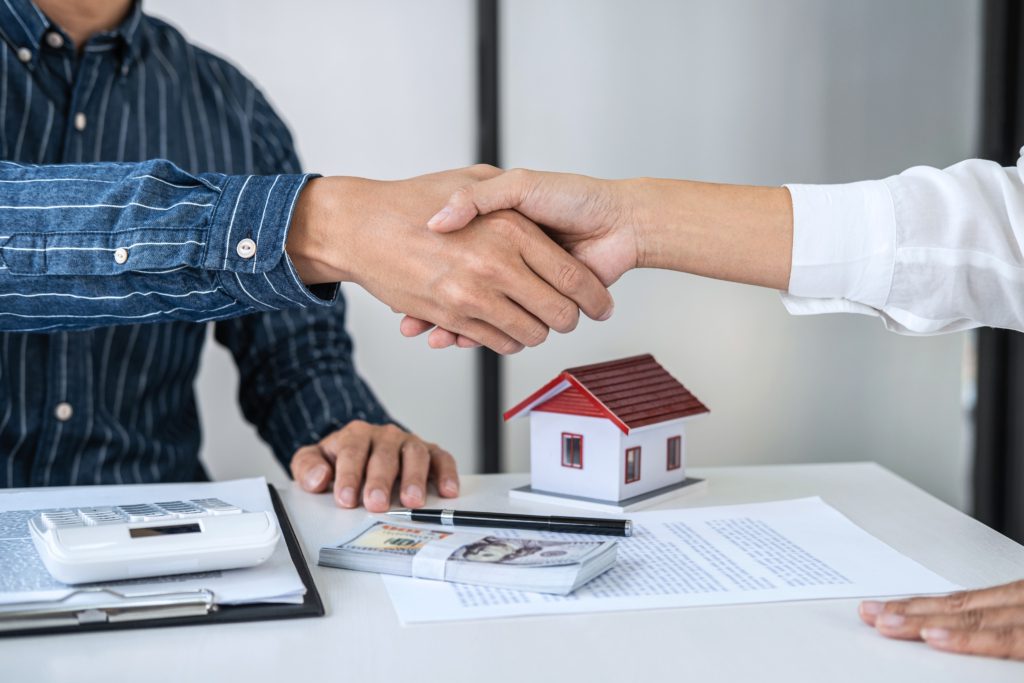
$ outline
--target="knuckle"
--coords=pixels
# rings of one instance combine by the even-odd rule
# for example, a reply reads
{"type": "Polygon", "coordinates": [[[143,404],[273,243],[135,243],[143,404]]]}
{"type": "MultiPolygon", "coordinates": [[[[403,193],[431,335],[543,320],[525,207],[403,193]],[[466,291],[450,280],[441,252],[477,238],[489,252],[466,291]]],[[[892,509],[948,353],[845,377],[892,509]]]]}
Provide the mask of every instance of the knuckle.
{"type": "Polygon", "coordinates": [[[908,603],[901,601],[896,602],[889,602],[884,605],[884,613],[903,615],[907,613],[908,603]]]}
{"type": "Polygon", "coordinates": [[[960,626],[964,629],[973,631],[983,629],[985,622],[985,614],[984,610],[978,609],[969,609],[959,613],[958,618],[960,626]]]}
{"type": "Polygon", "coordinates": [[[497,345],[496,351],[500,354],[505,355],[509,355],[517,353],[522,349],[522,345],[514,340],[509,338],[503,340],[499,343],[497,345]]]}
{"type": "Polygon", "coordinates": [[[1018,641],[1019,635],[1018,630],[1012,627],[1002,627],[992,631],[995,643],[993,655],[1003,658],[1008,658],[1012,656],[1020,645],[1018,641]]]}
{"type": "Polygon", "coordinates": [[[575,263],[569,262],[560,266],[556,278],[556,285],[559,290],[563,292],[576,292],[582,285],[583,274],[579,266],[575,263]]]}
{"type": "MultiPolygon", "coordinates": [[[[462,311],[471,310],[476,303],[477,295],[471,289],[461,282],[454,280],[449,280],[441,285],[441,294],[445,303],[447,308],[462,311]]],[[[446,323],[445,327],[450,327],[446,323]]]]}
{"type": "Polygon", "coordinates": [[[532,326],[525,336],[525,342],[527,346],[534,347],[538,346],[544,342],[548,336],[549,330],[546,326],[540,325],[532,326]]]}
{"type": "Polygon", "coordinates": [[[968,606],[969,596],[968,592],[963,591],[951,594],[946,599],[945,606],[947,610],[957,612],[965,610],[968,606]]]}
{"type": "Polygon", "coordinates": [[[572,331],[577,327],[579,319],[579,309],[575,303],[570,300],[565,299],[558,307],[554,315],[554,326],[557,331],[563,333],[567,333],[572,331]]]}
{"type": "Polygon", "coordinates": [[[469,168],[470,173],[475,177],[479,179],[487,179],[501,172],[501,170],[493,165],[482,163],[478,163],[469,168]]]}

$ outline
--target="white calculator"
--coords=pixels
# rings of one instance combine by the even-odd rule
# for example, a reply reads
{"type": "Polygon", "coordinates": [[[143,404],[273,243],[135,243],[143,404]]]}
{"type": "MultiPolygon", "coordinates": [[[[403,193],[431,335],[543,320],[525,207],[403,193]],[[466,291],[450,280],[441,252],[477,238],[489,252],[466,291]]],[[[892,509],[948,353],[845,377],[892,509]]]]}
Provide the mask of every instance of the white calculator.
{"type": "Polygon", "coordinates": [[[276,516],[269,512],[249,512],[216,498],[142,503],[98,507],[66,508],[40,512],[29,520],[30,533],[41,558],[52,576],[63,583],[74,584],[241,568],[258,565],[270,558],[280,537],[276,516]]]}

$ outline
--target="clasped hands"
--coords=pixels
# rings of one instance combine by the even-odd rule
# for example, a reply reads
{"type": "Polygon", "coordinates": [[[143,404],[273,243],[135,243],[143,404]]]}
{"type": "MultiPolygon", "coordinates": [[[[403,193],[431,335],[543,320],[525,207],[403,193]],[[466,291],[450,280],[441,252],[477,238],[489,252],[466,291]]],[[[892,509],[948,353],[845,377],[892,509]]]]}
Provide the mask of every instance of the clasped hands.
{"type": "MultiPolygon", "coordinates": [[[[403,334],[415,336],[437,325],[429,340],[433,347],[482,344],[503,355],[541,344],[552,329],[564,333],[577,327],[580,311],[595,320],[605,320],[612,314],[613,300],[606,287],[636,262],[636,249],[624,239],[607,240],[613,206],[600,206],[573,186],[563,207],[546,204],[537,216],[528,213],[531,206],[516,199],[524,191],[526,174],[482,165],[397,181],[375,181],[341,176],[311,180],[297,205],[287,249],[305,283],[354,281],[396,311],[408,316],[401,326],[403,334]],[[576,231],[576,226],[587,226],[587,235],[576,231]]],[[[597,184],[608,182],[571,176],[597,184]]]]}

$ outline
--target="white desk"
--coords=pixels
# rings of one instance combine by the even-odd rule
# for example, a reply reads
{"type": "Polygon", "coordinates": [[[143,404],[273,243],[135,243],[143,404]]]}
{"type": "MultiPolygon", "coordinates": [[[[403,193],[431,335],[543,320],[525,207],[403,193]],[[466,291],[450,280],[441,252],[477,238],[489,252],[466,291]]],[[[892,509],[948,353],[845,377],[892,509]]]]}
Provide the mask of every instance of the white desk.
{"type": "MultiPolygon", "coordinates": [[[[625,682],[643,680],[837,682],[894,681],[1024,681],[1024,664],[945,654],[920,644],[884,640],[858,621],[853,600],[508,619],[406,627],[399,625],[379,576],[315,567],[313,573],[328,610],[326,618],[0,640],[0,679],[5,682],[218,681],[408,681],[459,682],[545,680],[625,682]]],[[[709,490],[669,502],[666,507],[742,503],[819,495],[872,534],[953,581],[972,587],[1024,578],[1024,548],[944,504],[875,464],[853,464],[694,469],[694,475],[709,478],[709,490]]],[[[312,496],[294,489],[281,492],[309,557],[362,519],[362,511],[337,511],[328,496],[312,496]]],[[[470,509],[528,509],[507,500],[506,490],[526,482],[526,475],[465,476],[460,506],[470,509]]],[[[532,505],[529,509],[554,512],[565,509],[532,505]]]]}

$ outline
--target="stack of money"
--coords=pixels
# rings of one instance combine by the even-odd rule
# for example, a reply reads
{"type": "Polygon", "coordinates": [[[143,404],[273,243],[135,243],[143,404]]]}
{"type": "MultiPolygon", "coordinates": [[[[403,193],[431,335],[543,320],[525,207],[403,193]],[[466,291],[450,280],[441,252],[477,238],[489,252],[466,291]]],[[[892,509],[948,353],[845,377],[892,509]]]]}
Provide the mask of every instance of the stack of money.
{"type": "Polygon", "coordinates": [[[444,531],[436,528],[400,525],[374,520],[336,545],[321,547],[318,564],[339,568],[428,578],[526,591],[566,595],[612,567],[616,562],[617,544],[613,541],[547,540],[444,531]]]}

